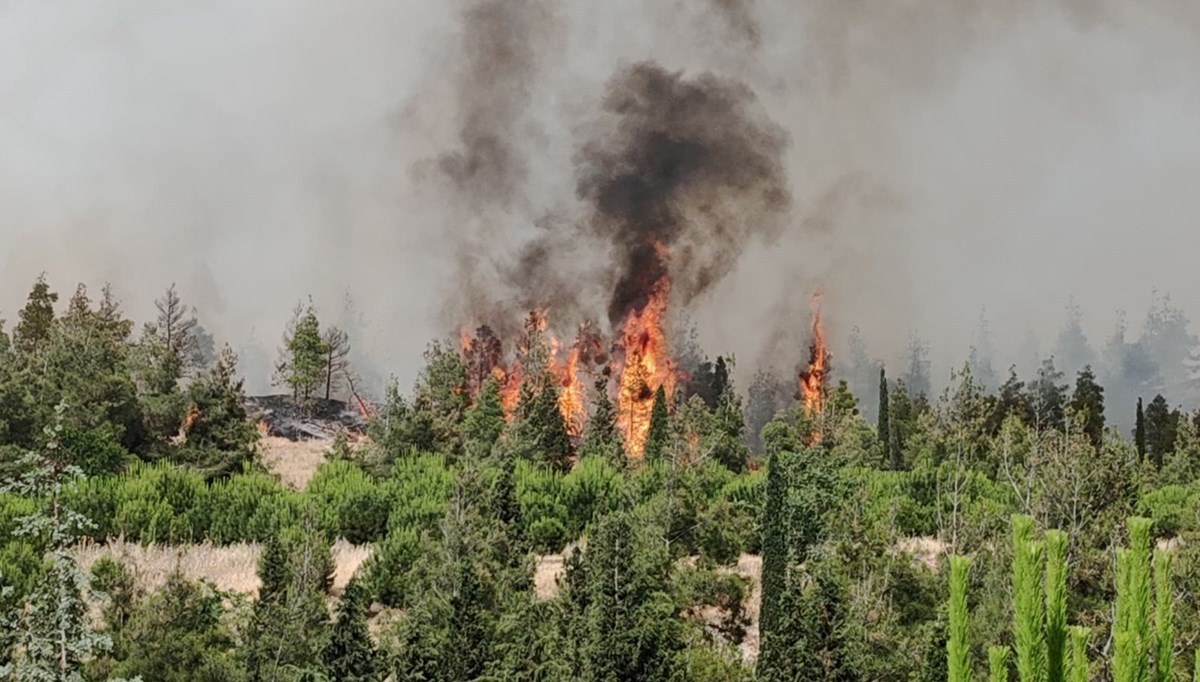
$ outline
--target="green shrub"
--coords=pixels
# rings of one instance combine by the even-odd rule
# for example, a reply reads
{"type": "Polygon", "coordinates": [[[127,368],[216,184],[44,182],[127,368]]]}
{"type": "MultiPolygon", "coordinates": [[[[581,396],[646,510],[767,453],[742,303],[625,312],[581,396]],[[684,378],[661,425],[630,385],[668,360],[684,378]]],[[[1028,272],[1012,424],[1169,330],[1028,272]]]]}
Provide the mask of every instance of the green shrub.
{"type": "Polygon", "coordinates": [[[582,459],[571,472],[562,477],[561,495],[569,516],[569,521],[565,524],[569,534],[573,537],[579,536],[595,518],[616,508],[620,503],[623,486],[622,474],[607,459],[594,456],[582,459]]]}
{"type": "Polygon", "coordinates": [[[1200,508],[1200,489],[1195,486],[1169,485],[1141,495],[1137,507],[1138,514],[1152,520],[1157,533],[1163,535],[1174,536],[1184,531],[1194,529],[1200,508]]]}
{"type": "Polygon", "coordinates": [[[386,605],[396,607],[402,606],[407,595],[409,583],[409,571],[421,555],[422,547],[419,534],[413,529],[399,529],[391,532],[375,548],[372,554],[361,570],[366,577],[367,586],[375,599],[386,605]]]}
{"type": "Polygon", "coordinates": [[[259,472],[248,472],[210,483],[208,495],[208,538],[216,544],[227,544],[237,542],[262,542],[276,529],[281,518],[293,518],[294,500],[299,494],[288,490],[275,478],[259,472]]]}
{"type": "Polygon", "coordinates": [[[391,509],[387,521],[388,533],[401,529],[435,529],[442,518],[454,485],[454,472],[447,466],[445,458],[439,455],[420,454],[404,458],[397,461],[384,485],[387,493],[386,498],[391,509]]]}
{"type": "Polygon", "coordinates": [[[389,512],[389,498],[387,488],[378,484],[357,465],[349,461],[335,460],[322,464],[304,492],[316,505],[323,529],[330,538],[340,536],[355,544],[361,544],[381,540],[387,531],[389,512]]]}

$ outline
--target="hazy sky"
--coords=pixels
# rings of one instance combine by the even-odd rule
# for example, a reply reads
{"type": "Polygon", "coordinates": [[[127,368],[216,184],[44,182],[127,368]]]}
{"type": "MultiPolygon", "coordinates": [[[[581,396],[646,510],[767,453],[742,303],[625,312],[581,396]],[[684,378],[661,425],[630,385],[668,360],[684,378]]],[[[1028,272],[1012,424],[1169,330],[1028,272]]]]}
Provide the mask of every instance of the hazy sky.
{"type": "MultiPolygon", "coordinates": [[[[470,13],[495,2],[259,0],[164,3],[147,0],[0,1],[0,316],[12,320],[33,278],[44,269],[65,297],[77,282],[112,283],[131,314],[145,320],[153,298],[174,280],[214,333],[238,346],[253,336],[272,349],[292,305],[308,293],[332,316],[348,288],[374,328],[360,344],[406,384],[415,376],[426,341],[452,330],[468,267],[486,288],[490,269],[504,266],[538,221],[577,212],[573,160],[613,72],[634,61],[651,60],[690,76],[707,71],[745,84],[788,138],[784,158],[793,201],[786,230],[773,245],[752,244],[735,270],[690,310],[708,351],[757,358],[772,344],[804,334],[809,295],[822,284],[834,344],[859,324],[874,355],[896,359],[913,329],[930,341],[941,367],[964,358],[985,305],[1004,364],[1032,329],[1048,352],[1073,295],[1093,345],[1100,346],[1120,308],[1139,326],[1154,285],[1200,316],[1196,218],[1200,213],[1200,78],[1200,8],[1182,0],[1055,2],[780,0],[545,2],[510,0],[520,13],[490,28],[519,33],[519,75],[482,70],[470,13]],[[461,148],[469,122],[499,127],[521,164],[514,200],[475,206],[447,182],[437,161],[461,148]]],[[[603,262],[604,253],[570,256],[603,262]]]]}

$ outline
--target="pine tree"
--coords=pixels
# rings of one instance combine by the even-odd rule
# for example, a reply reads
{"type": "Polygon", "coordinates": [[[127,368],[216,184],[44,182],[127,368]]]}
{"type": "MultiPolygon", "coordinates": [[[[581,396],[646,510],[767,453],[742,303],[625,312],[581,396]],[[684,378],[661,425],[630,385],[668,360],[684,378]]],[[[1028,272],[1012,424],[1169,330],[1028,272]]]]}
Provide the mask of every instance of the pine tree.
{"type": "Polygon", "coordinates": [[[194,316],[195,310],[184,305],[173,282],[162,298],[155,300],[154,304],[158,313],[156,322],[146,327],[146,338],[154,354],[155,367],[150,383],[151,390],[158,394],[169,394],[175,390],[179,381],[196,359],[198,344],[196,333],[198,323],[194,316]]]}
{"type": "Polygon", "coordinates": [[[237,357],[227,344],[222,349],[214,366],[189,385],[185,395],[194,413],[183,431],[184,439],[174,456],[175,460],[197,471],[209,479],[223,478],[240,471],[243,464],[253,460],[259,434],[248,419],[242,380],[236,377],[237,357]]]}
{"type": "Polygon", "coordinates": [[[314,675],[323,668],[321,658],[329,637],[329,616],[325,602],[332,583],[333,565],[329,544],[317,527],[315,510],[305,509],[300,527],[287,529],[281,543],[284,555],[282,588],[279,582],[278,550],[266,547],[260,568],[263,587],[248,624],[243,652],[251,680],[258,682],[279,679],[282,674],[314,675]]]}
{"type": "Polygon", "coordinates": [[[1172,553],[1162,549],[1156,549],[1154,553],[1155,613],[1155,682],[1171,682],[1173,678],[1174,621],[1171,579],[1172,553]]]}
{"type": "Polygon", "coordinates": [[[1066,651],[1067,641],[1067,581],[1066,568],[1068,535],[1060,530],[1050,530],[1045,533],[1046,572],[1045,577],[1046,603],[1046,640],[1048,682],[1065,682],[1067,669],[1066,651]]]}
{"type": "Polygon", "coordinates": [[[1008,647],[1002,646],[992,646],[988,648],[989,670],[989,682],[1008,682],[1009,678],[1009,651],[1008,647]]]}
{"type": "Polygon", "coordinates": [[[730,388],[729,370],[724,356],[718,356],[714,366],[711,389],[712,401],[709,407],[716,407],[720,399],[730,388]]]}
{"type": "Polygon", "coordinates": [[[331,326],[322,336],[323,347],[325,352],[323,372],[324,382],[324,400],[330,400],[335,391],[339,391],[346,385],[352,384],[349,356],[351,351],[350,339],[346,332],[331,326]]]}
{"type": "Polygon", "coordinates": [[[1029,403],[1032,407],[1035,427],[1039,429],[1046,428],[1061,428],[1064,424],[1066,401],[1066,385],[1059,383],[1064,376],[1062,372],[1056,369],[1053,356],[1043,361],[1035,380],[1029,387],[1029,403]]]}
{"type": "Polygon", "coordinates": [[[1014,553],[1012,586],[1014,602],[1014,616],[1013,633],[1017,657],[1018,678],[1020,682],[1044,682],[1047,678],[1047,665],[1044,609],[1041,582],[1045,555],[1043,545],[1033,539],[1034,520],[1031,516],[1015,515],[1012,520],[1014,553]]]}
{"type": "Polygon", "coordinates": [[[473,405],[468,410],[462,424],[462,436],[468,454],[477,457],[487,456],[504,431],[506,424],[504,409],[501,399],[499,381],[495,376],[489,376],[483,383],[473,405]]]}
{"type": "Polygon", "coordinates": [[[522,388],[518,411],[518,421],[514,428],[514,438],[521,441],[532,459],[557,471],[564,472],[570,468],[573,446],[564,420],[558,405],[558,388],[550,372],[542,371],[527,378],[522,388]]]}
{"type": "Polygon", "coordinates": [[[13,345],[19,351],[26,354],[32,354],[49,341],[55,317],[53,305],[58,301],[58,293],[50,291],[45,273],[41,273],[35,282],[28,296],[26,305],[18,314],[18,322],[13,331],[13,345]]]}
{"type": "Polygon", "coordinates": [[[349,682],[374,682],[382,676],[381,661],[368,632],[367,619],[368,593],[358,579],[351,579],[340,601],[330,640],[323,653],[323,659],[327,673],[334,680],[349,682]]]}
{"type": "Polygon", "coordinates": [[[917,397],[929,395],[931,391],[930,374],[930,362],[928,358],[928,347],[920,337],[914,334],[909,340],[908,354],[909,364],[908,373],[903,378],[904,382],[912,396],[917,397]]]}
{"type": "Polygon", "coordinates": [[[1104,389],[1096,383],[1094,374],[1090,365],[1086,365],[1078,373],[1075,387],[1070,406],[1076,417],[1082,420],[1083,429],[1091,441],[1094,447],[1099,448],[1102,443],[1103,431],[1105,426],[1104,403],[1104,389]]]}
{"type": "Polygon", "coordinates": [[[1135,447],[1140,460],[1144,460],[1147,450],[1147,444],[1143,406],[1142,398],[1140,396],[1137,400],[1134,435],[1135,447]]]}
{"type": "Polygon", "coordinates": [[[619,468],[624,468],[626,460],[620,435],[617,424],[617,410],[608,393],[609,376],[604,372],[596,381],[593,393],[594,408],[591,416],[587,423],[582,443],[580,448],[581,456],[598,456],[607,459],[619,468]]]}
{"type": "Polygon", "coordinates": [[[308,400],[324,379],[327,360],[327,348],[320,329],[320,325],[310,298],[307,308],[296,307],[293,314],[293,319],[284,335],[284,345],[280,352],[281,358],[276,367],[276,381],[292,388],[294,398],[308,400]]]}
{"type": "Polygon", "coordinates": [[[967,557],[950,556],[950,570],[949,635],[947,642],[948,682],[970,682],[972,677],[971,672],[969,633],[969,615],[967,601],[967,589],[970,561],[967,557]]]}
{"type": "Polygon", "coordinates": [[[654,401],[650,417],[650,421],[644,448],[644,457],[647,462],[659,461],[665,456],[670,439],[667,403],[664,387],[660,385],[654,395],[654,401]]]}
{"type": "Polygon", "coordinates": [[[884,453],[884,458],[892,464],[892,468],[896,469],[896,463],[891,460],[890,444],[891,434],[889,420],[890,416],[889,409],[889,391],[885,368],[880,367],[879,378],[877,436],[882,446],[884,453]]]}

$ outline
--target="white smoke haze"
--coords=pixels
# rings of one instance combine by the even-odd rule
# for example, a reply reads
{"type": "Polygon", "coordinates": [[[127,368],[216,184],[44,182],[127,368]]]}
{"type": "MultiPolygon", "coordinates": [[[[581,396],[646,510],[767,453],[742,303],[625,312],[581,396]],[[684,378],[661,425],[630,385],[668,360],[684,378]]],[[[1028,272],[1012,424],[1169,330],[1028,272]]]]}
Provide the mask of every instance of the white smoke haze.
{"type": "MultiPolygon", "coordinates": [[[[921,0],[882,4],[847,0],[557,3],[529,0],[456,2],[271,0],[168,4],[143,0],[0,2],[0,316],[12,322],[33,280],[43,269],[64,298],[79,280],[97,288],[108,280],[135,319],[149,319],[154,298],[173,280],[215,336],[238,347],[255,340],[270,355],[294,304],[309,294],[332,322],[348,289],[369,325],[357,343],[383,371],[411,383],[427,341],[473,323],[509,324],[516,320],[466,319],[528,303],[506,276],[531,237],[560,234],[587,214],[574,182],[577,151],[604,122],[600,103],[615,72],[647,60],[692,79],[706,72],[745,84],[788,140],[782,152],[791,200],[786,227],[776,241],[750,243],[732,272],[701,295],[688,310],[709,353],[736,352],[742,376],[761,363],[790,367],[802,353],[811,294],[820,285],[836,361],[852,326],[859,325],[871,352],[896,368],[913,331],[930,342],[935,376],[964,361],[986,305],[999,371],[1018,359],[1031,330],[1049,354],[1073,296],[1092,346],[1099,350],[1123,308],[1136,335],[1154,286],[1200,317],[1200,291],[1194,271],[1200,201],[1200,130],[1192,121],[1200,106],[1200,9],[1183,1],[1003,3],[921,0]],[[476,129],[499,147],[475,147],[476,129]],[[472,148],[506,153],[471,157],[472,148]]],[[[540,282],[550,300],[564,284],[556,273],[591,272],[609,257],[570,238],[551,238],[540,282]]],[[[603,320],[606,291],[593,281],[574,281],[579,300],[603,320]]]]}

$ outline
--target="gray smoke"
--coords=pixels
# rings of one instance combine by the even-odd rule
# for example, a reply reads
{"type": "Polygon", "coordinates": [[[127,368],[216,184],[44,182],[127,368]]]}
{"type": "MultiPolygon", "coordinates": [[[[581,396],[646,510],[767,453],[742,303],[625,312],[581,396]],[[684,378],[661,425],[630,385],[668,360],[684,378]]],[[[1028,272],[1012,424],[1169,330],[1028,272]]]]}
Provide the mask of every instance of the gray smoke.
{"type": "Polygon", "coordinates": [[[1155,284],[1195,317],[1200,314],[1193,264],[1200,199],[1189,182],[1200,170],[1200,135],[1187,114],[1200,106],[1200,87],[1189,68],[1200,59],[1200,10],[1176,0],[1016,3],[940,0],[879,4],[859,0],[553,3],[532,0],[412,1],[221,0],[182,7],[141,0],[79,0],[68,3],[7,3],[0,12],[0,316],[12,320],[36,274],[45,269],[59,292],[110,280],[134,317],[149,319],[153,299],[173,280],[218,340],[272,352],[292,306],[309,292],[329,319],[336,319],[347,288],[366,323],[358,344],[384,371],[411,381],[426,340],[528,305],[550,305],[552,318],[609,317],[631,255],[644,245],[603,207],[604,175],[629,163],[634,123],[695,137],[689,122],[673,123],[640,99],[698,91],[728,102],[753,180],[733,182],[693,173],[661,208],[683,220],[670,265],[680,275],[679,304],[696,322],[706,350],[737,353],[739,375],[788,351],[802,352],[811,292],[821,284],[836,363],[851,326],[859,325],[871,355],[898,366],[911,332],[930,340],[935,379],[966,356],[986,305],[1002,372],[1033,331],[1049,351],[1073,294],[1090,345],[1101,347],[1119,309],[1126,310],[1135,337],[1155,284]],[[663,91],[629,87],[636,71],[663,91]],[[731,245],[740,252],[709,254],[703,248],[731,245]],[[626,92],[628,117],[611,107],[626,92]],[[712,215],[697,196],[715,192],[712,215]],[[755,237],[722,241],[725,229],[755,237]]]}

